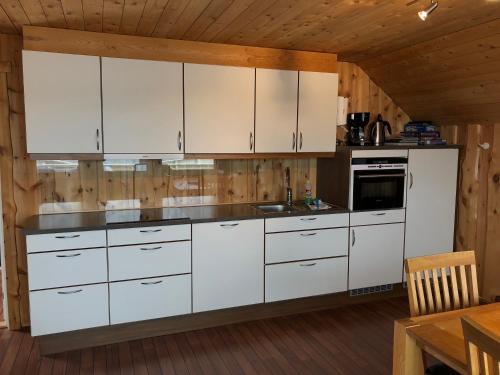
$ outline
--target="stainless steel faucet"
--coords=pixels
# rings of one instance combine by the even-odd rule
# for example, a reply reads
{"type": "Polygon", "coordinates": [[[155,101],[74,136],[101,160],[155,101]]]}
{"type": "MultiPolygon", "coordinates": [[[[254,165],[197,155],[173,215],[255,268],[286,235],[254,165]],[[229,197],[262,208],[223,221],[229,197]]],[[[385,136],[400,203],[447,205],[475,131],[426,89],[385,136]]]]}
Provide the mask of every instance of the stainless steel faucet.
{"type": "Polygon", "coordinates": [[[286,187],[287,204],[288,206],[292,206],[293,198],[292,190],[290,184],[290,168],[288,167],[286,167],[285,172],[285,177],[287,188],[286,187]]]}

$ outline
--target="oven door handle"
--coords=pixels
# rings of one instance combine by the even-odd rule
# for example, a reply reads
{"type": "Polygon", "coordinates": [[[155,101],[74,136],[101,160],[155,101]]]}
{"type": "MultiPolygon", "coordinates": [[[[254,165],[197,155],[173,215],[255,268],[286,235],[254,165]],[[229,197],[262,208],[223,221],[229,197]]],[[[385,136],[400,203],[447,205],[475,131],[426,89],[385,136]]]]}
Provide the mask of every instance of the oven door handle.
{"type": "Polygon", "coordinates": [[[353,177],[361,179],[368,178],[375,178],[394,177],[404,177],[407,175],[405,174],[379,174],[375,175],[356,175],[353,177]]]}

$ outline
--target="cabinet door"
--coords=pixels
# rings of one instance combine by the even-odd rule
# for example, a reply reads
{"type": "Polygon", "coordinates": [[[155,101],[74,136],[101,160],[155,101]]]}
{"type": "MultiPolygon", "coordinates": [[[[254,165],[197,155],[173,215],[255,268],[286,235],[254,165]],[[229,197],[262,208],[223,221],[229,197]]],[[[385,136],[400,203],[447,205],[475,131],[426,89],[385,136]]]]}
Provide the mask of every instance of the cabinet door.
{"type": "Polygon", "coordinates": [[[400,283],[402,279],[404,232],[404,223],[351,227],[351,232],[349,260],[349,289],[354,289],[394,283],[400,283]]]}
{"type": "Polygon", "coordinates": [[[113,58],[102,58],[103,122],[103,128],[105,143],[105,150],[106,154],[131,153],[159,154],[166,153],[183,153],[183,72],[182,63],[140,60],[113,58]]]}
{"type": "Polygon", "coordinates": [[[304,72],[299,72],[299,93],[298,116],[298,152],[334,152],[336,148],[337,96],[338,98],[338,74],[334,73],[304,72]]]}
{"type": "Polygon", "coordinates": [[[458,149],[423,149],[419,150],[410,150],[409,154],[407,200],[405,258],[421,256],[453,251],[454,235],[455,211],[458,158],[458,149]]]}
{"type": "Polygon", "coordinates": [[[23,51],[23,71],[26,119],[27,145],[27,153],[102,153],[100,63],[99,57],[30,51],[23,51]]]}
{"type": "Polygon", "coordinates": [[[254,99],[255,69],[251,68],[193,64],[185,64],[185,109],[186,153],[254,153],[254,99]]]}
{"type": "Polygon", "coordinates": [[[263,303],[264,273],[264,220],[246,220],[240,221],[193,224],[192,258],[193,294],[193,312],[212,310],[259,303],[263,303]]]}
{"type": "Polygon", "coordinates": [[[297,105],[298,71],[292,71],[265,69],[256,69],[255,144],[255,151],[263,153],[282,152],[295,152],[297,143],[296,141],[297,131],[297,105]]]}

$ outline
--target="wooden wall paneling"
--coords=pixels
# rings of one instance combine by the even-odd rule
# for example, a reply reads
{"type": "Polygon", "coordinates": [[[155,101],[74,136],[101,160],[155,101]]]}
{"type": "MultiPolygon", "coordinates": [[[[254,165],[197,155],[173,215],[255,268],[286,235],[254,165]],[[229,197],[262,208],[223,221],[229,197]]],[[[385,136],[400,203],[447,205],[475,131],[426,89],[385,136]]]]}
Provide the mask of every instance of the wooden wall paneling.
{"type": "Polygon", "coordinates": [[[203,13],[204,17],[199,17],[191,24],[183,35],[183,39],[192,40],[198,40],[215,21],[218,20],[225,10],[235,2],[234,0],[212,0],[206,8],[203,13]]]}
{"type": "Polygon", "coordinates": [[[41,26],[48,26],[47,18],[41,5],[40,1],[36,0],[19,0],[20,3],[29,20],[30,24],[41,26]]]}
{"type": "Polygon", "coordinates": [[[4,2],[2,2],[2,7],[5,13],[17,32],[20,33],[22,30],[23,25],[28,24],[30,22],[21,5],[18,0],[7,0],[4,2]]]}
{"type": "Polygon", "coordinates": [[[137,29],[147,1],[145,0],[140,0],[131,2],[125,1],[122,14],[120,27],[120,33],[127,34],[135,34],[137,29]]]}
{"type": "MultiPolygon", "coordinates": [[[[83,8],[81,0],[61,0],[62,5],[66,22],[69,29],[82,30],[84,29],[85,25],[84,17],[83,12],[83,8]]],[[[44,26],[43,24],[38,26],[44,26]]]]}
{"type": "Polygon", "coordinates": [[[159,19],[163,13],[165,7],[169,0],[160,0],[154,1],[148,0],[145,4],[136,29],[134,34],[141,36],[151,36],[154,31],[156,26],[159,19]]]}
{"type": "Polygon", "coordinates": [[[103,28],[103,0],[81,0],[84,18],[84,29],[88,31],[97,32],[102,32],[103,28]]]}
{"type": "Polygon", "coordinates": [[[198,63],[298,70],[328,72],[337,72],[337,59],[335,54],[274,49],[176,40],[86,32],[75,30],[65,30],[25,26],[23,30],[24,48],[30,50],[103,56],[187,62],[188,63],[198,63]]]}
{"type": "Polygon", "coordinates": [[[103,32],[108,33],[118,33],[120,29],[121,22],[123,14],[125,0],[104,0],[103,7],[103,32]]]}
{"type": "Polygon", "coordinates": [[[46,16],[49,27],[63,28],[67,27],[66,19],[64,13],[61,1],[59,0],[40,0],[41,6],[42,4],[43,11],[46,16]]]}

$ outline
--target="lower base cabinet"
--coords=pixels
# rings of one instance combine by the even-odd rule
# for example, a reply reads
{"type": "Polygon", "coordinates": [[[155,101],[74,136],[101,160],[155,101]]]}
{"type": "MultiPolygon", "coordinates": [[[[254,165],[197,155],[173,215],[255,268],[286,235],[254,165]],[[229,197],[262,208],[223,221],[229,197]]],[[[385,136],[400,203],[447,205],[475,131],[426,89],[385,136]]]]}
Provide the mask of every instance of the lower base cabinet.
{"type": "Polygon", "coordinates": [[[110,301],[110,323],[115,324],[152,319],[160,318],[191,313],[191,274],[117,282],[109,283],[110,301]]]}
{"type": "Polygon", "coordinates": [[[335,258],[312,260],[269,265],[265,266],[265,276],[266,280],[265,295],[265,302],[270,302],[303,297],[347,291],[348,257],[335,258]]]}
{"type": "Polygon", "coordinates": [[[31,332],[32,336],[37,336],[69,331],[109,325],[108,290],[108,283],[100,284],[36,291],[30,292],[31,320],[31,332]]]}

